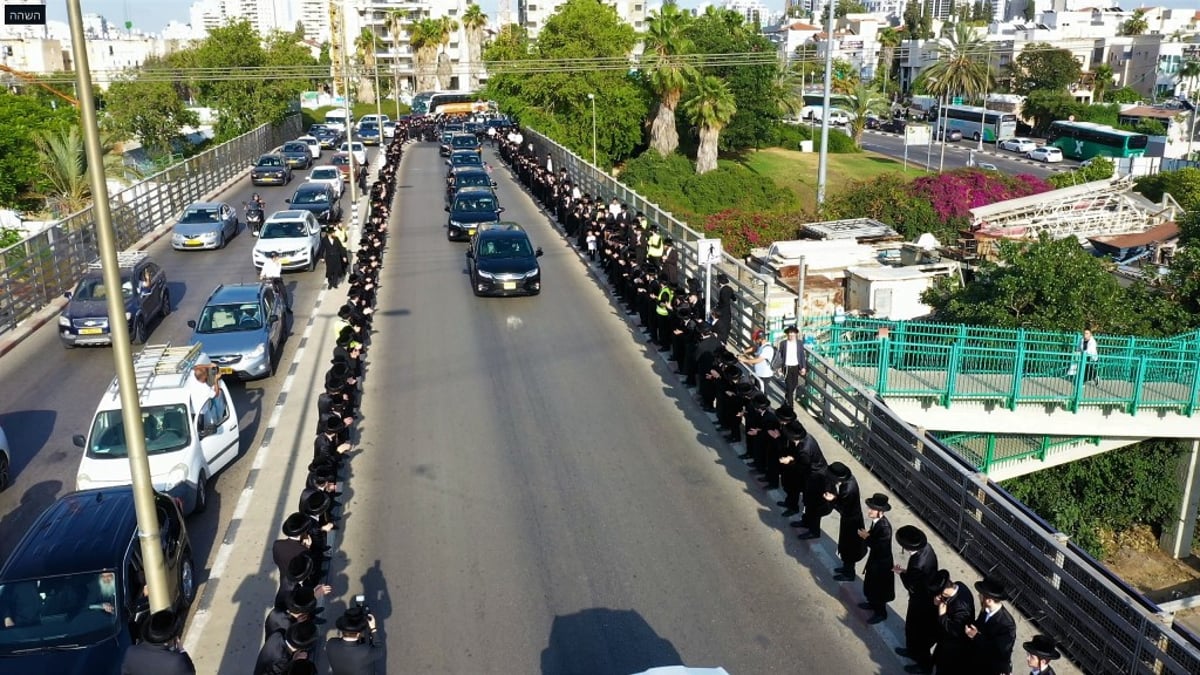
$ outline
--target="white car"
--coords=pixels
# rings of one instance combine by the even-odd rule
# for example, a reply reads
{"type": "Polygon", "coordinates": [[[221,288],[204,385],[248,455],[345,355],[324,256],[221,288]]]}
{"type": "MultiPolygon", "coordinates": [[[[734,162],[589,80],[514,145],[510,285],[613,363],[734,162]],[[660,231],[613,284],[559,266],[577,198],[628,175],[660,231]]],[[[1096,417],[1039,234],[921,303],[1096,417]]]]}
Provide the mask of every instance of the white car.
{"type": "Polygon", "coordinates": [[[338,200],[342,197],[344,190],[344,184],[341,171],[336,166],[330,165],[324,165],[315,167],[311,170],[307,178],[306,182],[315,183],[327,183],[333,188],[338,200]]]}
{"type": "Polygon", "coordinates": [[[5,434],[2,428],[0,428],[0,491],[3,491],[8,485],[10,481],[11,463],[11,451],[5,434]]]}
{"type": "Polygon", "coordinates": [[[392,121],[388,121],[383,124],[382,131],[384,139],[392,139],[395,137],[396,123],[392,121]]]}
{"type": "Polygon", "coordinates": [[[390,116],[383,114],[379,115],[375,114],[369,114],[363,116],[357,123],[356,127],[360,127],[364,124],[373,124],[379,126],[390,121],[390,116]]]}
{"type": "Polygon", "coordinates": [[[1021,153],[1027,153],[1037,148],[1037,144],[1029,138],[1015,137],[1000,141],[997,146],[1002,150],[1006,150],[1021,153]]]}
{"type": "Polygon", "coordinates": [[[272,214],[263,224],[258,238],[252,251],[252,261],[256,268],[261,268],[267,259],[270,251],[278,254],[278,262],[284,270],[302,269],[308,271],[314,270],[317,262],[317,254],[320,248],[320,225],[313,213],[305,210],[284,210],[272,214]]]}
{"type": "Polygon", "coordinates": [[[319,140],[312,136],[306,135],[297,138],[296,141],[305,143],[309,149],[314,161],[320,158],[322,150],[319,140]]]}
{"type": "Polygon", "coordinates": [[[1045,163],[1055,163],[1062,162],[1064,157],[1060,149],[1056,147],[1048,146],[1041,146],[1027,153],[1026,156],[1028,159],[1041,161],[1045,163]]]}
{"type": "Polygon", "coordinates": [[[354,162],[356,166],[367,166],[367,152],[363,143],[355,141],[356,142],[343,142],[339,148],[339,152],[346,153],[352,153],[354,162]]]}
{"type": "Polygon", "coordinates": [[[981,162],[976,164],[976,167],[981,170],[985,171],[1000,172],[999,168],[995,164],[986,162],[981,162]]]}

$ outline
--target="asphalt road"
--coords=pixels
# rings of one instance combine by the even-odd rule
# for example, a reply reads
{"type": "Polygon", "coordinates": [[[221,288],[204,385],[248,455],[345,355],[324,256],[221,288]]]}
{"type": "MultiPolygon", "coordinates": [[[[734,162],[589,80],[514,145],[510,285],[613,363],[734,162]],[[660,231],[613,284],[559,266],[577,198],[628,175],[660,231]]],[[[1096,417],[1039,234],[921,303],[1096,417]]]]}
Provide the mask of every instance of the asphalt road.
{"type": "MultiPolygon", "coordinates": [[[[35,518],[57,498],[75,489],[75,477],[82,451],[71,443],[72,434],[87,432],[98,400],[115,375],[110,347],[64,349],[57,336],[57,322],[52,320],[0,359],[0,422],[12,446],[13,460],[12,484],[0,497],[0,559],[6,559],[35,518]]],[[[186,322],[197,317],[209,293],[219,284],[252,281],[258,277],[249,253],[256,241],[244,227],[223,251],[172,251],[168,234],[146,249],[165,269],[175,312],[153,328],[149,343],[186,344],[192,333],[186,322]]],[[[199,582],[203,582],[212,564],[219,530],[229,521],[261,437],[264,412],[269,413],[295,350],[295,340],[289,339],[281,356],[279,374],[273,378],[231,386],[241,428],[240,456],[212,482],[208,511],[189,518],[188,525],[199,582]]],[[[294,181],[287,187],[251,187],[248,177],[217,198],[239,208],[257,190],[266,201],[268,214],[287,207],[284,203],[308,172],[296,172],[294,181]]],[[[315,271],[286,273],[285,280],[293,294],[294,326],[304,326],[323,280],[322,267],[315,271]]],[[[326,150],[320,163],[328,162],[332,152],[326,150]]],[[[348,195],[342,202],[350,214],[348,195]]]]}
{"type": "Polygon", "coordinates": [[[398,176],[398,199],[380,292],[364,398],[360,448],[350,463],[344,498],[346,511],[332,585],[344,594],[325,615],[333,622],[352,595],[363,592],[380,625],[389,673],[631,673],[662,665],[723,666],[733,673],[895,673],[902,664],[858,616],[848,616],[845,596],[859,589],[831,582],[758,489],[748,487],[745,467],[654,354],[645,349],[577,258],[493,156],[505,219],[524,223],[535,244],[543,247],[543,293],[533,298],[491,299],[473,297],[465,274],[464,245],[445,240],[442,166],[434,144],[410,145],[398,176]]]}
{"type": "MultiPolygon", "coordinates": [[[[908,148],[908,161],[911,166],[928,167],[936,171],[942,165],[946,170],[967,167],[973,152],[976,162],[994,163],[1001,172],[1009,175],[1026,174],[1042,177],[1061,171],[1071,170],[1077,167],[1077,162],[1069,160],[1056,164],[1048,164],[1024,159],[1016,153],[998,150],[994,144],[985,144],[983,153],[977,152],[977,143],[969,140],[946,142],[943,162],[940,142],[934,142],[932,146],[913,146],[908,148]]],[[[865,131],[862,144],[862,148],[899,159],[904,157],[905,149],[902,136],[885,132],[865,131]]]]}

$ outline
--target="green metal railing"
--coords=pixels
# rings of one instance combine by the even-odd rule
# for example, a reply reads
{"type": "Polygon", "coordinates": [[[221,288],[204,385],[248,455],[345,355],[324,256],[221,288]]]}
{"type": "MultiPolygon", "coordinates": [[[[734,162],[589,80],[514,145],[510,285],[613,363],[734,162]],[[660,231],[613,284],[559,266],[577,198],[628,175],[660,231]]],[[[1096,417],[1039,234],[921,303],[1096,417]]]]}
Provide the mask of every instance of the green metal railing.
{"type": "Polygon", "coordinates": [[[1119,408],[1132,415],[1144,409],[1169,409],[1191,418],[1200,402],[1200,330],[1166,339],[1097,335],[1098,360],[1089,364],[1080,349],[1081,334],[1020,329],[993,329],[954,324],[895,321],[849,317],[830,317],[810,323],[814,350],[847,369],[881,396],[933,398],[947,408],[956,400],[995,400],[1011,410],[1022,404],[1057,405],[1072,412],[1089,407],[1119,408]],[[1092,371],[1103,387],[1086,382],[1092,371]]]}
{"type": "Polygon", "coordinates": [[[982,433],[953,433],[943,434],[939,432],[935,434],[943,443],[955,450],[960,457],[972,463],[976,469],[985,474],[1000,465],[1032,458],[1043,462],[1052,451],[1074,448],[1084,445],[1099,445],[1101,438],[1096,437],[1031,435],[982,433]]]}

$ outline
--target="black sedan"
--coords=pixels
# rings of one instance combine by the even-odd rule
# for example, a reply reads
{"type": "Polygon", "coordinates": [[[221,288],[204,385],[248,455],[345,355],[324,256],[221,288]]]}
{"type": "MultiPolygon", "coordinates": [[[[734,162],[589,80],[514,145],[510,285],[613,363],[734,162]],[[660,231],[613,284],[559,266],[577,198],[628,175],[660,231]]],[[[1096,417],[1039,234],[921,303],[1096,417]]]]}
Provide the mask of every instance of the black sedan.
{"type": "Polygon", "coordinates": [[[251,170],[251,176],[252,184],[256,186],[267,185],[284,185],[290,182],[293,176],[292,169],[281,154],[272,153],[262,155],[256,162],[251,170]]]}
{"type": "Polygon", "coordinates": [[[516,223],[501,223],[479,230],[466,254],[469,275],[473,293],[478,296],[487,295],[505,296],[512,295],[538,295],[541,289],[540,266],[537,259],[544,254],[540,248],[534,248],[526,232],[516,223]]]}
{"type": "Polygon", "coordinates": [[[309,211],[322,223],[332,224],[340,221],[342,217],[342,208],[338,200],[338,196],[331,185],[323,182],[319,183],[307,183],[301,186],[287,202],[291,209],[309,211]]]}
{"type": "Polygon", "coordinates": [[[288,165],[293,168],[308,169],[312,163],[312,154],[310,148],[306,143],[299,141],[293,141],[284,144],[279,151],[288,165]]]}
{"type": "Polygon", "coordinates": [[[323,149],[334,149],[343,141],[343,134],[336,129],[322,126],[315,132],[310,134],[317,138],[323,149]]]}

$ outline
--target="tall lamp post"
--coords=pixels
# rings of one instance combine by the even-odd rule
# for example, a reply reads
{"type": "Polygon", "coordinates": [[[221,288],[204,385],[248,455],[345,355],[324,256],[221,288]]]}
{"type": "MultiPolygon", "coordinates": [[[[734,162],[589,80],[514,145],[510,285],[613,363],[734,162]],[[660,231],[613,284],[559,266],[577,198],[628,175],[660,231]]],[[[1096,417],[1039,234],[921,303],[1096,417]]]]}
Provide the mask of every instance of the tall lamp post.
{"type": "Polygon", "coordinates": [[[824,205],[826,191],[828,150],[828,138],[830,130],[833,47],[836,3],[830,0],[827,19],[826,32],[826,47],[821,132],[819,151],[817,186],[817,203],[819,208],[824,205]]]}
{"type": "Polygon", "coordinates": [[[597,166],[597,132],[596,109],[596,103],[595,94],[589,92],[588,97],[591,103],[592,113],[592,162],[593,166],[597,166]]]}
{"type": "Polygon", "coordinates": [[[985,86],[981,105],[982,109],[981,116],[981,127],[978,140],[977,151],[982,152],[983,148],[986,125],[987,113],[986,104],[987,106],[988,89],[990,89],[991,69],[991,51],[992,47],[989,42],[987,58],[985,63],[986,69],[985,82],[985,86]]]}
{"type": "Polygon", "coordinates": [[[376,32],[374,28],[374,12],[364,7],[359,12],[371,11],[372,24],[370,28],[372,35],[372,46],[374,69],[373,77],[374,81],[377,115],[376,121],[379,127],[379,137],[380,147],[383,147],[383,134],[381,104],[381,93],[379,75],[378,53],[376,36],[376,32]]]}
{"type": "Polygon", "coordinates": [[[354,160],[353,135],[351,120],[350,93],[350,81],[348,52],[350,47],[348,20],[348,0],[343,0],[341,16],[343,37],[342,55],[344,81],[343,86],[345,123],[346,127],[346,145],[349,150],[348,164],[350,171],[350,193],[352,209],[357,202],[357,172],[358,168],[354,160]]]}

